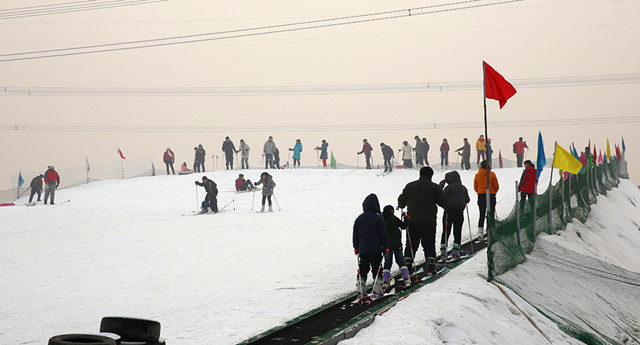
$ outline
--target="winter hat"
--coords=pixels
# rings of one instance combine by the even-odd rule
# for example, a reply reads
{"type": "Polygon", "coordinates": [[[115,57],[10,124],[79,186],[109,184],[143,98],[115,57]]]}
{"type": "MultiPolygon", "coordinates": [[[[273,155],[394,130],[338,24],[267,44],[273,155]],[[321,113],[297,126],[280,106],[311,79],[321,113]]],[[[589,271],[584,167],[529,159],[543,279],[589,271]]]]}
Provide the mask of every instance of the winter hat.
{"type": "Polygon", "coordinates": [[[48,169],[54,170],[54,166],[48,166],[48,169]]]}
{"type": "Polygon", "coordinates": [[[422,167],[420,170],[420,176],[426,176],[430,178],[433,176],[434,172],[432,168],[427,166],[426,167],[422,167]]]}
{"type": "Polygon", "coordinates": [[[392,205],[388,205],[383,208],[383,218],[386,218],[388,215],[393,214],[394,210],[393,206],[392,205]]]}
{"type": "Polygon", "coordinates": [[[208,179],[205,175],[204,177],[203,175],[202,180],[208,180],[208,179]]]}

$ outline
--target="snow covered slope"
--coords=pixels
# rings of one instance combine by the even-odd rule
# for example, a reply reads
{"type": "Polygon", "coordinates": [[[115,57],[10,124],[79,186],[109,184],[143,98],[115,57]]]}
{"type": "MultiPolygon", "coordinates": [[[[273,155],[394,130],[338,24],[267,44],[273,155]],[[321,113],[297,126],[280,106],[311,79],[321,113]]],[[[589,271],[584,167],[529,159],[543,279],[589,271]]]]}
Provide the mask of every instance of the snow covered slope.
{"type": "MultiPolygon", "coordinates": [[[[272,171],[276,183],[274,213],[258,214],[260,194],[235,194],[232,185],[239,171],[219,171],[183,176],[157,176],[118,181],[103,181],[57,192],[56,206],[0,207],[0,343],[44,344],[51,335],[75,332],[97,332],[102,316],[119,315],[156,319],[162,323],[162,334],[169,344],[191,345],[210,344],[234,344],[295,317],[355,288],[356,259],[351,247],[351,229],[365,195],[376,192],[382,205],[395,205],[404,185],[418,177],[417,170],[398,170],[385,177],[378,177],[376,170],[328,170],[301,169],[272,171]],[[204,190],[193,185],[204,174],[218,183],[220,207],[233,200],[229,211],[217,215],[189,216],[203,198],[204,190]]],[[[539,336],[495,286],[483,280],[486,270],[486,258],[480,255],[386,314],[351,342],[360,344],[379,342],[375,334],[402,337],[402,344],[424,343],[426,339],[455,343],[514,343],[539,336]],[[489,320],[487,311],[499,316],[497,320],[489,320]]],[[[614,209],[626,210],[624,217],[640,225],[640,214],[630,204],[629,198],[640,201],[640,194],[630,182],[623,183],[621,191],[612,192],[596,204],[594,215],[609,202],[614,209]]],[[[520,178],[521,169],[496,169],[502,188],[498,195],[497,216],[504,216],[511,210],[514,200],[514,182],[520,178]]],[[[605,217],[596,218],[598,236],[624,237],[625,252],[640,243],[637,229],[621,229],[605,217]]],[[[608,242],[611,248],[600,248],[602,243],[584,236],[590,229],[574,224],[587,242],[586,251],[596,255],[605,255],[613,261],[630,259],[620,254],[605,254],[617,251],[615,241],[608,242]]],[[[554,341],[570,343],[555,326],[511,294],[513,298],[554,341]]],[[[472,197],[470,207],[471,223],[475,225],[478,213],[472,188],[474,171],[460,173],[472,197]]],[[[578,246],[571,229],[557,239],[578,246]]],[[[257,180],[261,170],[242,171],[248,179],[257,180]]],[[[434,181],[442,180],[445,172],[435,172],[434,181]]],[[[542,177],[541,185],[548,183],[548,169],[542,177]]],[[[462,239],[469,237],[466,223],[462,239]]]]}

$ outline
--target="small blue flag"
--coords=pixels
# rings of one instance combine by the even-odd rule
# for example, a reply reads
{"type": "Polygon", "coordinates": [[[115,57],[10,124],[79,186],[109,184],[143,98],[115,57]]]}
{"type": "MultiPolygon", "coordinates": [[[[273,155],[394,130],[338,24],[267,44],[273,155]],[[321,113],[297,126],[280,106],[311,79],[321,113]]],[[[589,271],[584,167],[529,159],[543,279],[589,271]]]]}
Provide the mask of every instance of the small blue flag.
{"type": "Polygon", "coordinates": [[[539,131],[538,142],[537,163],[537,178],[538,180],[540,176],[544,166],[546,165],[546,161],[543,144],[543,140],[540,132],[539,131]]]}
{"type": "Polygon", "coordinates": [[[18,182],[18,187],[21,187],[24,183],[25,182],[21,174],[21,172],[20,170],[18,182]]]}
{"type": "Polygon", "coordinates": [[[625,141],[624,143],[624,139],[622,136],[622,152],[624,153],[626,150],[625,141]]]}

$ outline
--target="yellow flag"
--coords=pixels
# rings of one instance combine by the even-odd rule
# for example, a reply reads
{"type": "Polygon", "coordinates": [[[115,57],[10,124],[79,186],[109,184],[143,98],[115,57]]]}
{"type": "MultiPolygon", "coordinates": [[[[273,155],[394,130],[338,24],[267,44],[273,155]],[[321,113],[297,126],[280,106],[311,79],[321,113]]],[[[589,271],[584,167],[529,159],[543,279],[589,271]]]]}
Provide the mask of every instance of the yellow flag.
{"type": "Polygon", "coordinates": [[[553,166],[561,170],[568,172],[572,174],[578,174],[582,168],[582,163],[577,159],[570,153],[564,149],[555,142],[555,152],[553,162],[553,166]]]}
{"type": "Polygon", "coordinates": [[[612,158],[611,154],[610,147],[608,139],[607,140],[606,147],[606,151],[607,161],[610,162],[611,160],[611,156],[612,158]]]}

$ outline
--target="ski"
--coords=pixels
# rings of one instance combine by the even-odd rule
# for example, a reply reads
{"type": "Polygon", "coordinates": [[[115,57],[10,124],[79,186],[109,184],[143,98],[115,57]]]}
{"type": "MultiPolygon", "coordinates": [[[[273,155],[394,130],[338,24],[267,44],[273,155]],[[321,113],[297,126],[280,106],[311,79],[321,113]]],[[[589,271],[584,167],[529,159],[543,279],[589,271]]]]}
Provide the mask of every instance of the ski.
{"type": "Polygon", "coordinates": [[[229,211],[233,211],[237,209],[234,208],[231,208],[227,209],[222,209],[217,212],[209,212],[203,213],[199,211],[192,211],[192,213],[190,214],[182,214],[182,216],[193,216],[212,215],[217,214],[229,211]]]}

